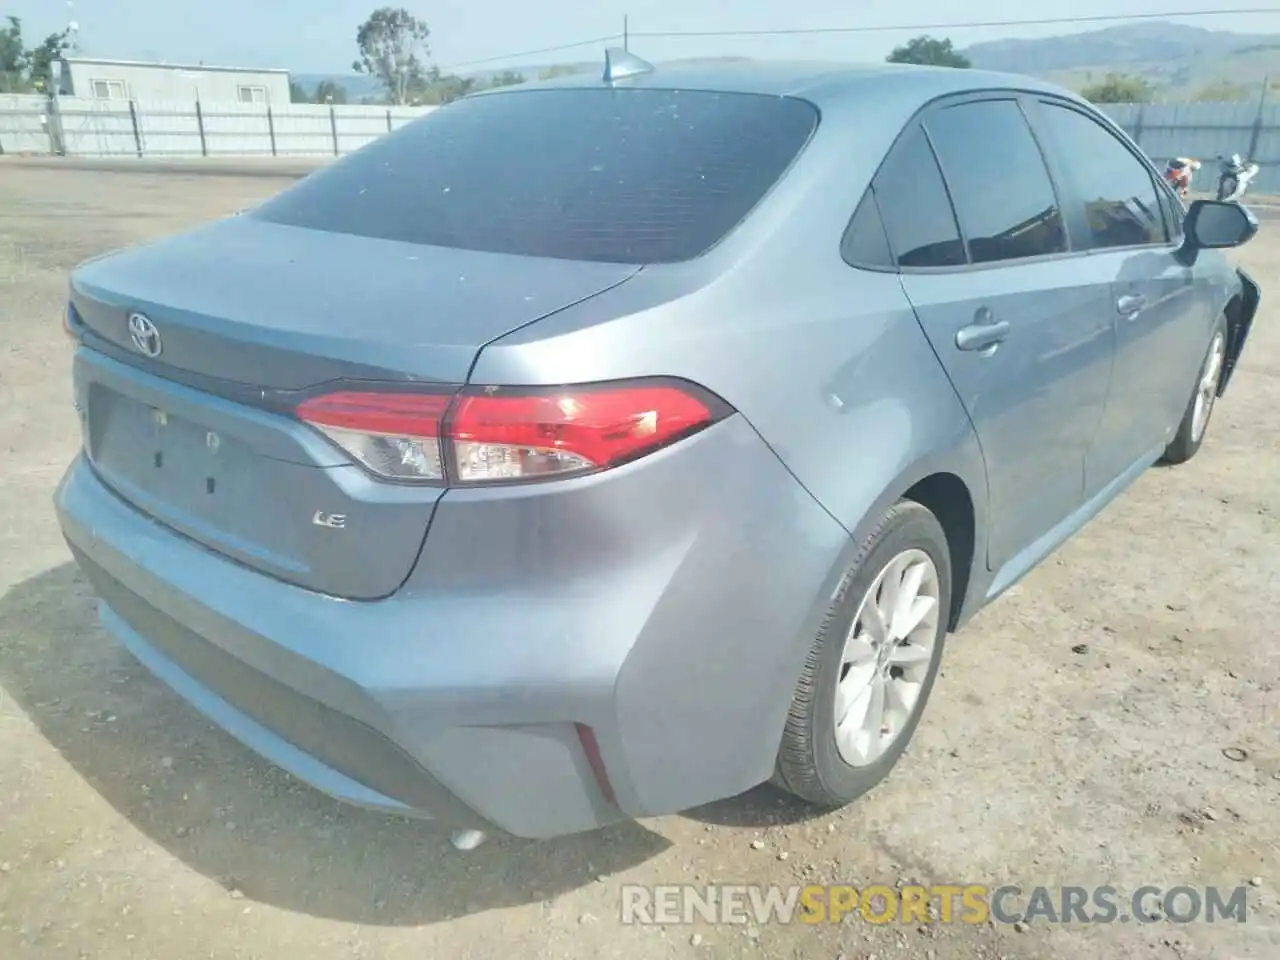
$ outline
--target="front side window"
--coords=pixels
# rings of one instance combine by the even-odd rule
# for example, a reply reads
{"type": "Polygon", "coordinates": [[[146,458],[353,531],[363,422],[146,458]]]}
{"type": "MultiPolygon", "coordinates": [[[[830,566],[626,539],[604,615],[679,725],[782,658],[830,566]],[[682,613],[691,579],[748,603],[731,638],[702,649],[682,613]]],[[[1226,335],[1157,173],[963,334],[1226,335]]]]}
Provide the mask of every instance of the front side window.
{"type": "Polygon", "coordinates": [[[942,109],[926,120],[926,126],[951,193],[973,264],[1009,261],[1064,252],[1067,248],[1066,234],[1055,191],[1038,146],[1022,112],[1015,99],[970,102],[942,109]]]}
{"type": "Polygon", "coordinates": [[[1159,199],[1151,170],[1114,135],[1098,122],[1077,109],[1049,102],[1041,102],[1037,118],[1046,140],[1046,148],[1052,151],[1081,209],[1072,210],[1073,239],[1078,249],[1100,249],[1165,243],[1167,238],[1159,199]]]}
{"type": "Polygon", "coordinates": [[[966,255],[947,191],[928,140],[919,126],[912,126],[893,146],[875,177],[873,188],[876,201],[897,265],[904,268],[933,268],[966,264],[966,255]]]}
{"type": "Polygon", "coordinates": [[[614,89],[593,87],[501,92],[464,98],[410,123],[306,179],[260,207],[252,216],[281,224],[396,241],[528,256],[640,264],[686,261],[706,251],[742,221],[788,169],[816,129],[819,113],[809,102],[790,97],[646,88],[614,89]]]}

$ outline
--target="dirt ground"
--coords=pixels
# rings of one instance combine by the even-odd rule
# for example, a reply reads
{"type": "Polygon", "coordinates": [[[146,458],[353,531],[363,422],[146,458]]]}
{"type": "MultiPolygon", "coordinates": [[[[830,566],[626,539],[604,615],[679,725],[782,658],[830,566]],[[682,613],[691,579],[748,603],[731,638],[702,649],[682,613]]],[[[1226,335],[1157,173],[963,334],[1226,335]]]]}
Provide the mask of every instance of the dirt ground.
{"type": "Polygon", "coordinates": [[[957,960],[1067,960],[1116,958],[1270,960],[1280,955],[1280,337],[1280,247],[1272,221],[1239,256],[1264,285],[1264,304],[1243,363],[1198,459],[1179,469],[1154,469],[1045,565],[953,639],[935,696],[909,754],[889,781],[845,812],[814,818],[766,788],[702,810],[550,843],[493,842],[468,855],[452,851],[442,828],[349,810],[297,783],[203,721],[104,635],[55,524],[49,497],[79,443],[69,387],[70,350],[58,326],[69,268],[88,256],[236,210],[284,187],[287,179],[56,169],[0,163],[0,958],[14,958],[473,958],[736,957],[957,960]],[[620,884],[849,882],[860,885],[915,879],[935,883],[1236,886],[1251,881],[1247,923],[910,926],[625,926],[618,921],[620,884]]]}

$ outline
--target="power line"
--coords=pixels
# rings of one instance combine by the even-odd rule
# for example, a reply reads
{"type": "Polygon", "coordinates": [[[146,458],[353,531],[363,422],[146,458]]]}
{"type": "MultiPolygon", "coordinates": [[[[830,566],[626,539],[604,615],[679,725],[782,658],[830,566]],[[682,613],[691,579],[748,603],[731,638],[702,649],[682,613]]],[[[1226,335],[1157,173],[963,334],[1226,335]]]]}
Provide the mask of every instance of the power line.
{"type": "Polygon", "coordinates": [[[695,31],[629,31],[589,39],[451,64],[451,70],[582,48],[624,39],[723,38],[740,37],[818,35],[972,29],[981,28],[1061,25],[1171,19],[1177,17],[1237,16],[1280,13],[1275,6],[1212,10],[1205,9],[1107,15],[972,21],[941,23],[924,23],[830,27],[695,31]]]}
{"type": "Polygon", "coordinates": [[[1280,8],[1271,7],[1218,10],[1199,10],[1109,15],[975,21],[943,23],[925,23],[836,27],[712,31],[630,31],[631,38],[727,37],[801,35],[840,34],[902,31],[948,30],[976,28],[1057,25],[1146,20],[1161,20],[1178,17],[1233,16],[1259,14],[1280,14],[1280,8]]]}
{"type": "Polygon", "coordinates": [[[455,69],[487,64],[507,60],[558,52],[615,41],[623,39],[623,34],[619,33],[591,39],[528,50],[480,59],[462,62],[451,65],[450,69],[455,69]]]}

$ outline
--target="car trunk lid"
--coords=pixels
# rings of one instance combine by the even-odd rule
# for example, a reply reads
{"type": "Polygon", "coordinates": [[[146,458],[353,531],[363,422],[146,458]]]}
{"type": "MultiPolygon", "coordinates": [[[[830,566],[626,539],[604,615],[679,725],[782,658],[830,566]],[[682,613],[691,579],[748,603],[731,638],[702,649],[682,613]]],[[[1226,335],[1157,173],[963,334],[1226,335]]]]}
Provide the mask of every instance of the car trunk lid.
{"type": "Polygon", "coordinates": [[[153,246],[133,249],[83,265],[72,278],[72,302],[84,346],[76,353],[75,382],[87,456],[103,480],[132,505],[186,536],[241,563],[300,586],[348,599],[374,599],[395,592],[414,564],[442,488],[379,481],[289,412],[293,402],[323,383],[378,380],[447,385],[464,383],[479,348],[496,337],[620,283],[638,268],[618,264],[570,263],[448,249],[330,234],[237,217],[153,246]],[[160,340],[154,357],[133,340],[129,317],[143,315],[160,340]]]}
{"type": "Polygon", "coordinates": [[[240,215],[152,245],[134,248],[82,265],[72,277],[72,300],[84,324],[96,334],[147,362],[129,335],[129,316],[142,313],[159,331],[160,353],[148,367],[156,371],[185,372],[261,388],[295,390],[333,379],[376,376],[454,383],[463,382],[478,350],[489,341],[622,282],[640,268],[627,264],[562,261],[421,245],[281,225],[240,215]]]}

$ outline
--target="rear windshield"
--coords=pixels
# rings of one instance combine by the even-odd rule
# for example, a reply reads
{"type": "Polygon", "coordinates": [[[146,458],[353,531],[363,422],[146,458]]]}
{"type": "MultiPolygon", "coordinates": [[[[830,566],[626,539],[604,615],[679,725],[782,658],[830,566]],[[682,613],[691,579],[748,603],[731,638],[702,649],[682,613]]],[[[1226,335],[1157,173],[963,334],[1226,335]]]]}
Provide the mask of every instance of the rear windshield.
{"type": "Polygon", "coordinates": [[[688,260],[714,245],[749,213],[802,149],[819,121],[816,109],[806,101],[774,96],[652,89],[569,88],[506,92],[464,99],[417,120],[305,180],[257,209],[253,216],[281,224],[412,243],[533,256],[641,264],[688,260]]]}

